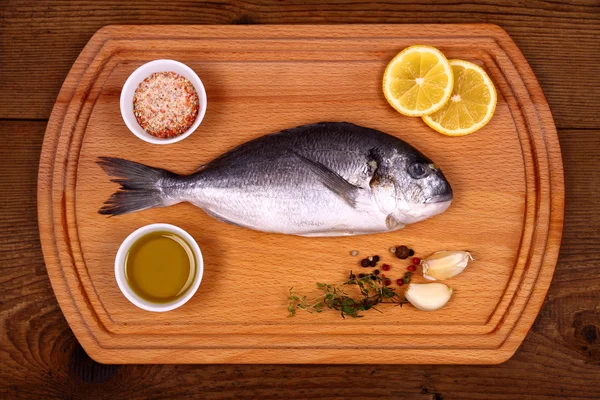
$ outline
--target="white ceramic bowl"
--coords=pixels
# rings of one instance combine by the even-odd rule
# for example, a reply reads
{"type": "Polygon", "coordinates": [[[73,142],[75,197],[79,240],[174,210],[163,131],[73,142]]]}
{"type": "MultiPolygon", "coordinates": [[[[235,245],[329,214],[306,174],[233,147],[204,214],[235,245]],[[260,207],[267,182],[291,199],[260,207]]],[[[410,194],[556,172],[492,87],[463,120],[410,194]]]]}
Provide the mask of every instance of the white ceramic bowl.
{"type": "Polygon", "coordinates": [[[142,309],[155,312],[163,312],[172,310],[181,306],[187,302],[196,292],[200,285],[203,275],[203,259],[201,251],[197,243],[191,235],[184,230],[174,225],[161,223],[157,223],[144,226],[131,233],[122,243],[117,253],[115,260],[115,274],[117,283],[121,291],[130,302],[142,309]],[[133,243],[141,237],[154,231],[171,232],[183,238],[190,246],[194,254],[196,261],[196,273],[193,281],[186,293],[184,295],[172,302],[159,304],[150,302],[139,297],[130,287],[127,281],[125,273],[125,264],[126,256],[133,243]]]}
{"type": "Polygon", "coordinates": [[[120,99],[120,109],[123,120],[131,132],[144,141],[155,144],[169,144],[178,142],[184,139],[190,135],[197,129],[204,117],[207,106],[207,101],[206,92],[202,82],[196,73],[186,65],[178,61],[163,59],[159,59],[144,64],[138,68],[129,76],[122,89],[120,99]],[[177,137],[164,139],[153,136],[147,133],[138,123],[134,115],[133,108],[133,99],[135,91],[140,83],[152,74],[158,72],[168,72],[173,71],[189,80],[193,85],[198,96],[199,102],[199,107],[198,114],[195,121],[189,129],[177,137]]]}

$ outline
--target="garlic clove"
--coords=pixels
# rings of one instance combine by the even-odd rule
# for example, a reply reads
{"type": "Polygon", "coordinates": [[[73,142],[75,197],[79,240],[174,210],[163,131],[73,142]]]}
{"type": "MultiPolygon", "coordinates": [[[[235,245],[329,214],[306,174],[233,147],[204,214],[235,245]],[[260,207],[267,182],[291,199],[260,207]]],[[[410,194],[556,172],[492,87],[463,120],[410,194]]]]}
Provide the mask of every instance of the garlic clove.
{"type": "Polygon", "coordinates": [[[405,293],[405,297],[412,305],[421,310],[426,311],[434,311],[439,309],[446,305],[452,294],[453,290],[444,284],[442,283],[426,283],[422,284],[410,283],[405,293]]]}
{"type": "Polygon", "coordinates": [[[473,259],[470,253],[465,251],[439,251],[429,257],[422,262],[423,276],[429,280],[442,280],[449,279],[459,274],[467,267],[469,260],[473,260],[473,259]]]}

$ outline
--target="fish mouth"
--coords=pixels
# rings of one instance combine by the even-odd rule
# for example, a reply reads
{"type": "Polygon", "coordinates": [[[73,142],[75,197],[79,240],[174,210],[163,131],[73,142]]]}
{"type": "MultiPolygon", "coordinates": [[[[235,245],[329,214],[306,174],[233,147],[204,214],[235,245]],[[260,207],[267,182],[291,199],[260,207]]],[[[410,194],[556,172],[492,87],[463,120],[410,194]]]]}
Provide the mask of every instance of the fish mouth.
{"type": "Polygon", "coordinates": [[[453,196],[452,191],[448,193],[434,195],[429,198],[425,201],[425,204],[429,204],[445,202],[451,200],[452,200],[453,196]]]}

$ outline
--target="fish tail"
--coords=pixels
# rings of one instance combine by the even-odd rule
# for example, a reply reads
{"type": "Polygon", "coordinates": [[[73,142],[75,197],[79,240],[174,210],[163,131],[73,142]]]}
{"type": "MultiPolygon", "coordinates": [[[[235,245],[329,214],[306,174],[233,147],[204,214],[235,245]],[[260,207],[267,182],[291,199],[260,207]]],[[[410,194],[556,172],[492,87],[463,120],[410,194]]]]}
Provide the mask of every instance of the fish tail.
{"type": "Polygon", "coordinates": [[[110,181],[121,184],[120,189],[109,197],[99,211],[100,214],[113,216],[125,214],[155,207],[167,206],[161,187],[161,183],[165,179],[177,177],[177,175],[162,169],[150,167],[139,163],[118,158],[108,157],[99,157],[98,163],[107,174],[115,178],[110,181]]]}

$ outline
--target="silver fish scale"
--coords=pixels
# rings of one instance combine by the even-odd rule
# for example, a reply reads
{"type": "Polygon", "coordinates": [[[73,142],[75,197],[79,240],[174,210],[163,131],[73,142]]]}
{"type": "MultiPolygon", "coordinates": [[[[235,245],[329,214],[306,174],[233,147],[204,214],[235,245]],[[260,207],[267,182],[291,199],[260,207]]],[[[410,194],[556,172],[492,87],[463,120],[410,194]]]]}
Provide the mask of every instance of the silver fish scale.
{"type": "Polygon", "coordinates": [[[378,232],[391,230],[386,221],[388,215],[382,212],[374,200],[369,186],[378,162],[369,155],[375,151],[382,159],[400,158],[430,161],[410,146],[400,140],[378,131],[346,123],[321,123],[288,130],[265,136],[242,145],[209,163],[199,172],[189,177],[187,189],[174,196],[193,203],[219,219],[242,226],[263,231],[307,235],[339,235],[378,232]],[[311,168],[301,161],[294,153],[298,153],[326,167],[353,185],[361,189],[354,206],[325,186],[311,168]]]}

